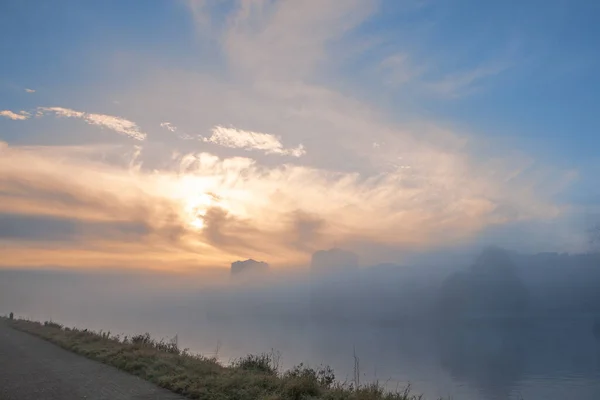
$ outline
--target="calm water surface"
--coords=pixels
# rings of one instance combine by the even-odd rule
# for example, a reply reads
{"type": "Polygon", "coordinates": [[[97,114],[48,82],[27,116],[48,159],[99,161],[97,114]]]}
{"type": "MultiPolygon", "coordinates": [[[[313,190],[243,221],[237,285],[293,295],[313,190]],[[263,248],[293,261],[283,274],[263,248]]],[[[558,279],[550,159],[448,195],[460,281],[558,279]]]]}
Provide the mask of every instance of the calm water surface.
{"type": "Polygon", "coordinates": [[[146,330],[159,337],[172,337],[177,334],[180,345],[198,353],[215,354],[224,362],[251,353],[276,351],[279,355],[282,368],[288,368],[301,362],[314,366],[325,364],[333,367],[339,380],[352,380],[355,352],[358,357],[362,382],[378,380],[390,389],[402,388],[409,382],[416,393],[423,393],[426,399],[433,399],[443,396],[459,400],[539,399],[552,400],[577,399],[600,399],[600,342],[593,336],[589,319],[569,319],[543,320],[528,324],[476,323],[452,327],[379,327],[350,324],[341,325],[289,322],[237,320],[217,321],[194,316],[193,310],[158,313],[154,310],[130,312],[125,308],[119,311],[75,315],[71,313],[54,312],[54,318],[75,325],[107,330],[117,333],[135,333],[146,330]]]}
{"type": "MultiPolygon", "coordinates": [[[[0,281],[0,313],[14,312],[18,315],[40,320],[52,319],[69,325],[124,334],[148,332],[157,337],[170,338],[177,335],[180,345],[196,352],[213,356],[218,348],[218,357],[225,362],[250,353],[268,352],[275,348],[281,356],[281,367],[287,368],[302,362],[311,366],[326,364],[335,369],[338,380],[352,380],[355,352],[358,357],[362,382],[378,380],[390,389],[401,388],[410,383],[415,393],[423,393],[426,400],[444,396],[459,400],[541,399],[548,400],[579,399],[600,400],[600,343],[592,333],[592,318],[559,318],[517,322],[483,321],[451,327],[439,327],[405,323],[392,326],[375,326],[367,324],[339,324],[311,323],[291,316],[259,320],[248,315],[232,318],[208,318],[206,310],[207,299],[186,297],[175,292],[158,292],[134,285],[118,288],[95,278],[93,287],[62,279],[55,285],[48,279],[26,280],[11,278],[5,274],[0,281]]],[[[282,302],[290,296],[280,296],[282,302]]]]}

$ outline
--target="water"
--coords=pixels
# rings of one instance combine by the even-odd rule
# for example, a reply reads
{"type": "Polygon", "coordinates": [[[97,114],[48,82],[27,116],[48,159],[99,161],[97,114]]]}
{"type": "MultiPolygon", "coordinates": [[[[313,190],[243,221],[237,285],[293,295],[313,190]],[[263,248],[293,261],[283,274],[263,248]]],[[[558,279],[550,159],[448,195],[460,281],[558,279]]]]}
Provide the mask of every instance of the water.
{"type": "Polygon", "coordinates": [[[592,319],[567,317],[516,321],[481,320],[451,327],[400,322],[391,326],[354,323],[340,324],[316,323],[290,315],[286,318],[255,318],[247,314],[242,317],[220,318],[207,318],[206,299],[167,292],[136,292],[131,288],[121,293],[113,287],[108,296],[106,287],[96,282],[95,289],[71,282],[67,286],[47,291],[39,289],[48,285],[48,280],[38,282],[35,291],[30,284],[26,289],[4,278],[0,282],[0,313],[11,311],[35,319],[52,319],[70,325],[127,334],[147,331],[158,337],[169,338],[177,335],[180,345],[200,354],[217,355],[224,362],[251,353],[270,352],[273,348],[280,357],[281,368],[285,369],[302,362],[311,366],[331,365],[340,381],[353,380],[354,354],[358,357],[361,382],[379,381],[390,389],[401,388],[410,383],[415,393],[423,393],[426,399],[435,399],[441,396],[462,400],[542,399],[547,400],[584,399],[600,399],[600,342],[592,334],[592,319]]]}
{"type": "Polygon", "coordinates": [[[55,320],[70,321],[75,325],[126,333],[148,331],[160,337],[172,337],[177,334],[180,345],[195,352],[211,355],[216,354],[224,363],[249,353],[272,352],[280,356],[281,367],[286,369],[301,362],[313,366],[326,364],[335,369],[337,378],[342,381],[353,379],[354,353],[358,357],[361,382],[378,380],[390,389],[402,388],[409,382],[416,393],[423,393],[428,400],[443,396],[468,400],[532,399],[561,400],[566,398],[600,399],[600,345],[591,333],[589,321],[563,319],[552,321],[538,321],[534,324],[507,328],[499,325],[469,325],[445,329],[429,327],[380,327],[353,325],[319,325],[308,323],[296,323],[221,321],[194,320],[192,308],[188,314],[179,315],[173,312],[163,315],[151,312],[119,313],[71,316],[55,314],[55,320]]]}
{"type": "Polygon", "coordinates": [[[563,399],[567,398],[588,399],[600,399],[600,347],[588,330],[584,321],[563,320],[558,321],[539,321],[535,325],[506,328],[495,325],[476,325],[456,327],[452,329],[408,328],[404,327],[384,328],[357,326],[330,326],[298,325],[294,326],[241,324],[233,323],[213,326],[203,331],[207,334],[201,339],[190,332],[181,334],[192,346],[209,350],[217,340],[222,344],[220,356],[225,359],[251,352],[267,351],[272,347],[281,351],[283,364],[286,368],[301,361],[315,366],[324,363],[331,365],[341,380],[352,380],[355,354],[359,357],[359,368],[363,382],[378,380],[391,389],[405,386],[409,381],[415,392],[425,394],[428,399],[451,395],[455,399],[563,399]]]}

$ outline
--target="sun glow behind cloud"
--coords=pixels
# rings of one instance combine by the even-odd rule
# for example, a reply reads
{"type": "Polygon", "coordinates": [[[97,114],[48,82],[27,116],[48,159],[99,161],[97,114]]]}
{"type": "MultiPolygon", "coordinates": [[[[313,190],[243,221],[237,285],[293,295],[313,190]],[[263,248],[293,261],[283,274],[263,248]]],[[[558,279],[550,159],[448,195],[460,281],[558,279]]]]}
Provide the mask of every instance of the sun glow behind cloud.
{"type": "MultiPolygon", "coordinates": [[[[55,230],[54,246],[79,255],[76,262],[81,266],[87,259],[112,265],[129,256],[122,253],[122,248],[135,247],[138,261],[128,260],[133,264],[153,263],[156,257],[186,267],[193,261],[193,265],[226,265],[233,259],[253,256],[266,258],[275,263],[292,264],[306,260],[310,253],[323,247],[355,242],[427,247],[465,240],[485,226],[524,219],[549,217],[558,212],[556,208],[519,193],[509,197],[482,196],[480,183],[460,182],[461,191],[445,182],[435,180],[432,171],[404,169],[365,178],[353,173],[335,173],[303,166],[285,165],[268,167],[244,157],[222,158],[208,153],[188,154],[175,157],[171,167],[161,170],[132,169],[126,156],[121,167],[101,164],[88,158],[94,150],[80,149],[69,157],[59,148],[24,148],[4,146],[0,160],[0,213],[96,224],[101,223],[103,228],[77,231],[77,237],[70,229],[62,240],[60,229],[55,230]],[[511,206],[523,210],[521,215],[508,214],[501,209],[511,206]],[[522,202],[532,203],[530,210],[526,212],[522,202]]],[[[48,252],[47,245],[23,235],[19,241],[39,250],[39,259],[31,255],[27,257],[33,265],[62,257],[48,252]]],[[[4,263],[20,263],[18,246],[8,250],[4,263]]]]}
{"type": "MultiPolygon", "coordinates": [[[[516,151],[505,151],[467,131],[420,116],[399,118],[360,97],[360,89],[327,83],[327,76],[365,44],[352,41],[352,30],[368,19],[377,8],[377,1],[233,1],[225,19],[210,14],[215,2],[189,1],[200,37],[196,41],[218,46],[224,67],[219,73],[173,60],[165,66],[162,54],[141,55],[133,49],[118,61],[136,71],[130,80],[119,81],[105,97],[86,89],[85,112],[65,107],[35,107],[22,112],[0,111],[8,126],[36,126],[38,138],[46,133],[42,125],[52,116],[54,125],[42,142],[75,143],[79,145],[26,146],[0,143],[0,214],[23,220],[17,236],[0,236],[0,244],[9,244],[1,262],[7,265],[130,266],[170,268],[226,265],[240,258],[262,258],[274,265],[304,263],[313,251],[331,247],[386,246],[401,251],[406,248],[426,249],[467,242],[488,228],[527,221],[550,220],[565,210],[552,199],[574,175],[544,165],[516,151]],[[108,129],[132,140],[104,134],[101,139],[126,145],[98,144],[97,127],[108,129]],[[65,123],[66,118],[86,122],[78,125],[65,123]],[[43,235],[31,227],[48,226],[43,235]]],[[[430,77],[417,58],[395,48],[370,64],[386,84],[414,89],[416,93],[449,101],[467,94],[513,65],[478,67],[430,77]]]]}

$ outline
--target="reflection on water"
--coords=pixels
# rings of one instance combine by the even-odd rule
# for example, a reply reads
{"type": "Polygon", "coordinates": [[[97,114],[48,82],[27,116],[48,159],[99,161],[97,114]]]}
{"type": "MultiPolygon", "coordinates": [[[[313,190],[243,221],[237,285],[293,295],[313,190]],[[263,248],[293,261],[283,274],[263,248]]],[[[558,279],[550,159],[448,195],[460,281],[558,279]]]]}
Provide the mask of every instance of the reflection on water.
{"type": "Polygon", "coordinates": [[[355,326],[317,326],[306,324],[295,326],[236,324],[212,325],[204,339],[191,335],[189,343],[201,348],[211,347],[205,341],[222,340],[222,358],[234,357],[249,351],[268,351],[272,346],[283,352],[283,364],[287,367],[299,362],[308,362],[314,365],[327,362],[337,371],[339,380],[350,379],[352,375],[354,348],[360,359],[361,373],[364,380],[379,380],[392,389],[410,382],[415,390],[429,398],[452,396],[456,399],[563,399],[567,398],[588,399],[600,399],[600,347],[590,329],[590,320],[568,320],[516,322],[506,325],[497,323],[474,323],[451,327],[411,327],[379,328],[355,326]]]}

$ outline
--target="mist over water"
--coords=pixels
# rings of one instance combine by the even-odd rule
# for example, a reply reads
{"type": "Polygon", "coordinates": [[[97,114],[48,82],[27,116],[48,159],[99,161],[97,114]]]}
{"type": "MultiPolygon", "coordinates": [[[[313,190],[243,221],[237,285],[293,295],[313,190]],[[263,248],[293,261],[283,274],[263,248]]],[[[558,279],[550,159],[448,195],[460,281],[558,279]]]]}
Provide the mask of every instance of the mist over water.
{"type": "Polygon", "coordinates": [[[182,275],[134,272],[0,271],[0,313],[14,312],[20,316],[38,320],[54,320],[69,325],[121,334],[148,332],[160,338],[178,337],[179,345],[198,353],[217,355],[224,363],[249,353],[275,352],[285,370],[301,362],[314,366],[326,364],[334,368],[339,381],[353,380],[354,354],[359,358],[361,382],[378,380],[392,390],[410,383],[416,393],[423,393],[427,399],[448,396],[458,399],[600,399],[600,304],[600,256],[594,254],[578,255],[552,254],[523,255],[489,247],[467,265],[435,265],[405,266],[389,264],[360,268],[351,253],[338,250],[315,254],[311,271],[282,272],[274,269],[232,275],[227,271],[182,275]]]}

